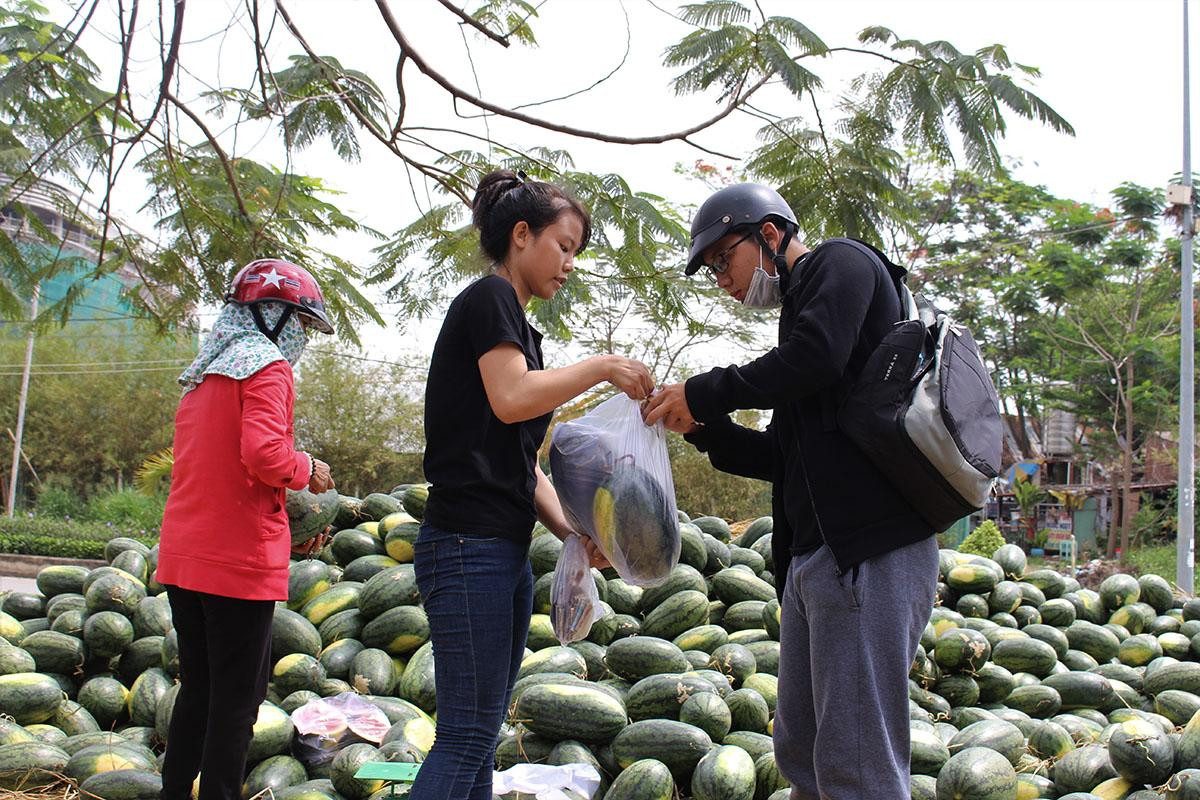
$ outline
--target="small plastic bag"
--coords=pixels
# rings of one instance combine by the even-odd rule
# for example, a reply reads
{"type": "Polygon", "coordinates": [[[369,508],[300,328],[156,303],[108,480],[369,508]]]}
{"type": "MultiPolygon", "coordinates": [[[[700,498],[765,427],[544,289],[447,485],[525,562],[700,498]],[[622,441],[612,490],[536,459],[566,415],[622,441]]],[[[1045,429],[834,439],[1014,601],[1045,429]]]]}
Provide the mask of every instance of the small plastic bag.
{"type": "Polygon", "coordinates": [[[556,565],[551,590],[552,618],[554,631],[560,642],[564,645],[585,639],[594,621],[602,615],[602,609],[596,584],[590,569],[590,561],[582,535],[571,534],[565,542],[556,565]]]}
{"type": "Polygon", "coordinates": [[[297,733],[293,748],[294,756],[309,768],[329,763],[341,749],[356,743],[380,744],[390,728],[387,716],[377,707],[354,692],[345,692],[333,697],[314,699],[294,711],[291,717],[297,733]]]}
{"type": "Polygon", "coordinates": [[[616,395],[580,418],[559,424],[554,428],[549,456],[552,482],[562,505],[575,530],[593,539],[623,580],[645,588],[662,584],[678,561],[681,546],[672,476],[663,425],[645,426],[638,403],[624,395],[616,395]]]}
{"type": "Polygon", "coordinates": [[[533,794],[539,800],[572,800],[577,797],[592,798],[600,786],[601,778],[595,767],[586,764],[575,763],[566,765],[518,764],[506,770],[495,772],[493,776],[493,794],[502,795],[512,792],[533,794]],[[569,795],[563,790],[568,790],[576,794],[569,795]]]}

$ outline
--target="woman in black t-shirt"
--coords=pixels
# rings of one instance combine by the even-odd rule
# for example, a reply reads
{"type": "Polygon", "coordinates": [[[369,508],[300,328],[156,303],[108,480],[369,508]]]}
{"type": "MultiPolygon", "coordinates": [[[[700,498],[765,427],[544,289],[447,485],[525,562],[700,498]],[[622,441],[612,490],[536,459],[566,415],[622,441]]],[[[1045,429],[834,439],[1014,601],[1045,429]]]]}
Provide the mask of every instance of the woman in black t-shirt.
{"type": "MultiPolygon", "coordinates": [[[[482,250],[495,264],[492,273],[471,284],[452,301],[432,354],[425,399],[425,476],[432,484],[414,559],[418,585],[429,620],[436,665],[437,737],[411,791],[412,800],[490,800],[496,740],[523,656],[533,603],[533,579],[527,555],[533,525],[538,519],[559,539],[572,532],[550,483],[538,465],[537,454],[555,408],[606,381],[638,401],[650,396],[654,382],[644,364],[615,355],[596,356],[564,368],[544,369],[540,333],[530,325],[523,308],[533,296],[548,300],[566,283],[575,256],[587,245],[591,222],[585,209],[558,187],[499,170],[481,181],[473,203],[473,222],[480,232],[482,250]]],[[[589,540],[589,551],[596,567],[607,564],[589,540]]]]}

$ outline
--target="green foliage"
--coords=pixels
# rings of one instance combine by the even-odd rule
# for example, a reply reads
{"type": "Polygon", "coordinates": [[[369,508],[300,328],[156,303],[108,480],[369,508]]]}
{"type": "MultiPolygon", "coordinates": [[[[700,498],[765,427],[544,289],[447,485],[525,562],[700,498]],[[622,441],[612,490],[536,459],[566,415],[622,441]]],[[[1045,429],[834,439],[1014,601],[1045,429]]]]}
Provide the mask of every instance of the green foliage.
{"type": "Polygon", "coordinates": [[[115,527],[151,532],[157,531],[161,526],[165,502],[165,496],[149,497],[138,491],[130,489],[98,494],[89,501],[87,509],[87,519],[100,523],[110,523],[115,527]]]}
{"type": "MultiPolygon", "coordinates": [[[[141,326],[127,328],[82,322],[49,331],[36,339],[24,437],[23,451],[42,480],[83,497],[115,487],[119,473],[122,483],[130,480],[136,467],[148,454],[171,445],[174,417],[181,391],[175,379],[194,355],[195,339],[184,334],[161,340],[141,326]]],[[[20,383],[19,368],[0,376],[0,419],[15,420],[20,383]]],[[[10,335],[0,326],[0,364],[22,364],[25,340],[10,335]]],[[[32,499],[33,484],[27,471],[22,470],[22,498],[32,499]]],[[[0,469],[7,476],[7,461],[0,469]]]]}
{"type": "Polygon", "coordinates": [[[977,527],[966,537],[958,548],[959,552],[968,553],[991,558],[998,548],[1004,545],[1005,541],[999,529],[993,521],[987,519],[977,527]]]}
{"type": "Polygon", "coordinates": [[[156,544],[157,538],[147,536],[137,530],[124,530],[119,527],[95,523],[68,522],[44,517],[18,517],[11,519],[0,517],[0,553],[95,559],[103,559],[105,542],[119,536],[134,538],[150,546],[156,544]]]}
{"type": "Polygon", "coordinates": [[[771,485],[765,482],[728,474],[715,469],[706,456],[684,441],[680,435],[668,434],[668,447],[674,482],[677,507],[693,517],[710,514],[732,520],[752,519],[771,514],[771,485]]]}
{"type": "Polygon", "coordinates": [[[1018,480],[1013,486],[1013,493],[1023,517],[1031,517],[1036,506],[1047,498],[1047,493],[1039,486],[1028,480],[1018,480]]]}
{"type": "Polygon", "coordinates": [[[360,360],[355,354],[312,349],[305,356],[298,368],[295,417],[296,446],[329,463],[340,492],[360,496],[375,491],[385,491],[402,482],[424,482],[420,459],[424,448],[423,407],[419,397],[424,381],[423,370],[360,360]]]}
{"type": "Polygon", "coordinates": [[[52,517],[60,519],[70,519],[82,517],[87,505],[81,500],[74,490],[65,485],[63,481],[55,479],[40,486],[37,493],[36,511],[39,516],[52,517]]]}

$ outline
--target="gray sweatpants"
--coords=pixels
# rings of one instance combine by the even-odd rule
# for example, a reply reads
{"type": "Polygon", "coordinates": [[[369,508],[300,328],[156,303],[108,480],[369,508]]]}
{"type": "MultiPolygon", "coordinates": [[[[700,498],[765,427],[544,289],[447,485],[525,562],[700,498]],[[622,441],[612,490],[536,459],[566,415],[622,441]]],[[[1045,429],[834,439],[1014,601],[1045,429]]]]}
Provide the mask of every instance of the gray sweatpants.
{"type": "Polygon", "coordinates": [[[908,674],[921,635],[929,619],[935,596],[938,568],[938,542],[932,537],[871,559],[838,578],[832,553],[825,547],[792,559],[781,614],[781,646],[777,710],[774,725],[774,748],[779,769],[792,785],[791,800],[905,800],[909,799],[910,727],[908,674]]]}

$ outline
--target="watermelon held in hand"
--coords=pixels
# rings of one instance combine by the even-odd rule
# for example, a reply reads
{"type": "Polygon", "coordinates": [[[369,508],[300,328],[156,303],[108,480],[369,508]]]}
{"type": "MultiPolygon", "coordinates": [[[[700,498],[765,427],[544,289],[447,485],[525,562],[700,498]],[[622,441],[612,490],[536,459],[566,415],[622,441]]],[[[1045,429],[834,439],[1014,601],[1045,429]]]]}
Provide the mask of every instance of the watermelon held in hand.
{"type": "Polygon", "coordinates": [[[306,489],[298,491],[287,490],[286,509],[290,525],[292,546],[297,546],[311,540],[332,524],[340,509],[339,496],[335,489],[331,489],[321,494],[315,494],[306,489]]]}

